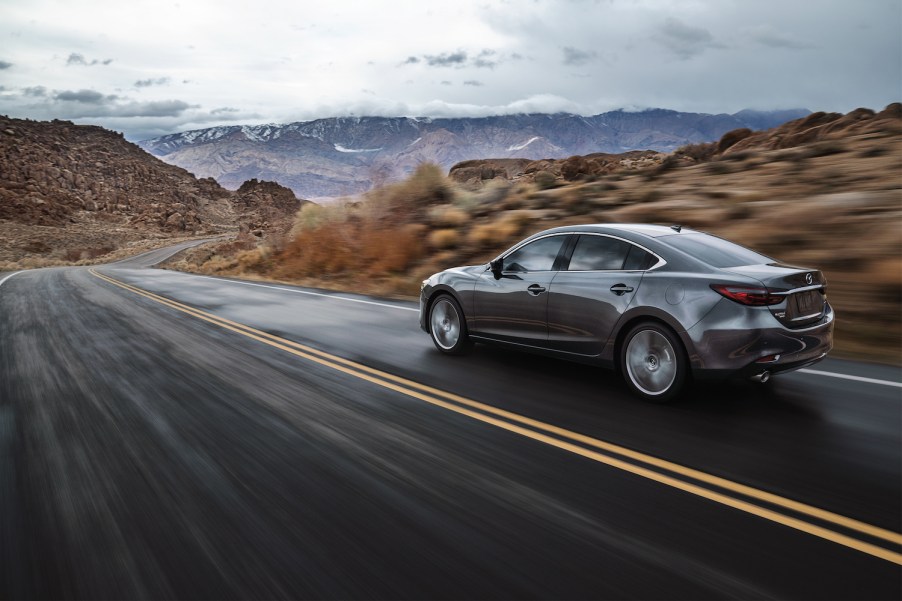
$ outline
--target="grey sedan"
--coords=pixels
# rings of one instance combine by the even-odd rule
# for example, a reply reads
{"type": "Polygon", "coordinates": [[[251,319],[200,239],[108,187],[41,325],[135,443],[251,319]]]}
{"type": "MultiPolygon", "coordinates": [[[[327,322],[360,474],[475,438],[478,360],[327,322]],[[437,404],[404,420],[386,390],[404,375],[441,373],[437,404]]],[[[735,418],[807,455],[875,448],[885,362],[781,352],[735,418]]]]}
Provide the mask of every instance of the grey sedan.
{"type": "Polygon", "coordinates": [[[447,269],[423,281],[420,299],[420,324],[443,354],[462,354],[476,342],[489,343],[618,369],[635,395],[662,403],[676,397],[690,377],[701,379],[740,376],[766,381],[772,374],[797,369],[823,359],[833,345],[834,313],[826,298],[826,281],[820,270],[787,265],[719,237],[686,228],[635,224],[599,224],[561,227],[540,232],[513,246],[488,264],[447,269]]]}

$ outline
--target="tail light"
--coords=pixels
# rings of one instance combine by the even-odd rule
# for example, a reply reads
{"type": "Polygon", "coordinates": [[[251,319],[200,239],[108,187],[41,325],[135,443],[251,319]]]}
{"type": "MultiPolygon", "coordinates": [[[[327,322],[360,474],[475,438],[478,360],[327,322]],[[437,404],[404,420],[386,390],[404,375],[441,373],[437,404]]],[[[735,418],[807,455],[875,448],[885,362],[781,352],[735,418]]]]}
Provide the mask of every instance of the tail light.
{"type": "Polygon", "coordinates": [[[711,285],[711,288],[723,296],[735,302],[749,306],[768,306],[780,304],[785,299],[785,295],[777,294],[764,287],[751,287],[735,285],[711,285]]]}

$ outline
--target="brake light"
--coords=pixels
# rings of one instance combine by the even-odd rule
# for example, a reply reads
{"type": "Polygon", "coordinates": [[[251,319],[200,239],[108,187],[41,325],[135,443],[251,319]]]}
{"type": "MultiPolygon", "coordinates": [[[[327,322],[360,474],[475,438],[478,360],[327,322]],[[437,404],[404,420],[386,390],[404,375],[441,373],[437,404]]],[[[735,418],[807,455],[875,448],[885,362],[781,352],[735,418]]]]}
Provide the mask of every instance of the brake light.
{"type": "Polygon", "coordinates": [[[784,300],[785,296],[772,293],[771,291],[763,287],[752,287],[732,285],[711,285],[711,288],[723,296],[735,302],[749,306],[767,306],[780,304],[784,300]]]}

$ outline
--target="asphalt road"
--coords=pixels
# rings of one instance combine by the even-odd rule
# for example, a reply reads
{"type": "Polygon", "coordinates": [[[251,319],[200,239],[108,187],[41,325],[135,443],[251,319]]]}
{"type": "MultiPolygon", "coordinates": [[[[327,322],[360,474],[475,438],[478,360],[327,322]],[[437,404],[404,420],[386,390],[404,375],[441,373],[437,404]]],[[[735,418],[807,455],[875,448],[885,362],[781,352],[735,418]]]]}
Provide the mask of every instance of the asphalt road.
{"type": "Polygon", "coordinates": [[[55,268],[0,275],[0,598],[407,598],[899,599],[902,595],[902,393],[899,369],[831,360],[770,382],[694,388],[680,404],[658,406],[635,401],[614,375],[593,368],[483,347],[466,357],[441,356],[417,325],[416,307],[408,303],[274,285],[207,278],[150,268],[172,249],[97,268],[55,268]]]}

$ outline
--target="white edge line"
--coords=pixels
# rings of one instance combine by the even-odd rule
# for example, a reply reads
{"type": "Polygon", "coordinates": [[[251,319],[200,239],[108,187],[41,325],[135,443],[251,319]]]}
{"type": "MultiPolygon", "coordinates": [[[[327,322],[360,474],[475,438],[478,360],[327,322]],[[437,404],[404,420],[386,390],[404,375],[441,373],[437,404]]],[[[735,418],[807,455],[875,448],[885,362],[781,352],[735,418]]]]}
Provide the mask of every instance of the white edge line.
{"type": "Polygon", "coordinates": [[[194,274],[186,274],[194,277],[215,280],[213,281],[242,285],[267,288],[294,293],[345,301],[378,306],[408,311],[414,311],[418,312],[419,308],[408,307],[359,299],[349,298],[332,294],[319,293],[277,286],[248,282],[219,278],[194,274]]]}
{"type": "Polygon", "coordinates": [[[802,373],[832,377],[857,381],[875,384],[902,388],[902,383],[851,375],[807,369],[799,369],[797,372],[802,373]]]}
{"type": "Polygon", "coordinates": [[[8,275],[1,280],[0,281],[0,287],[4,283],[9,279],[21,273],[23,273],[23,271],[18,271],[8,275]]]}

